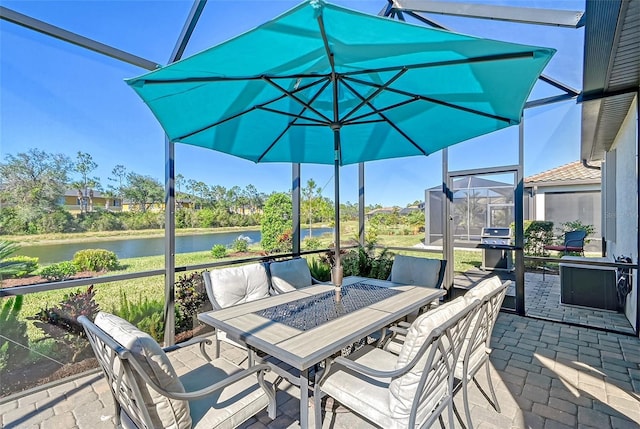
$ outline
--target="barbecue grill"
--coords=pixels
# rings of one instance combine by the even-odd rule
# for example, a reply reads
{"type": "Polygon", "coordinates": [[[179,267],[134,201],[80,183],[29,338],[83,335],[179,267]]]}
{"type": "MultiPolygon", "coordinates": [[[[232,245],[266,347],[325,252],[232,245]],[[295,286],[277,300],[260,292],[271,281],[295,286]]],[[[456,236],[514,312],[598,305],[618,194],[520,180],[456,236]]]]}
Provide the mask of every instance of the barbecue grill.
{"type": "Polygon", "coordinates": [[[502,270],[509,271],[513,270],[512,252],[513,248],[511,244],[511,228],[504,228],[488,227],[482,229],[480,248],[483,247],[483,255],[482,270],[502,270]]]}

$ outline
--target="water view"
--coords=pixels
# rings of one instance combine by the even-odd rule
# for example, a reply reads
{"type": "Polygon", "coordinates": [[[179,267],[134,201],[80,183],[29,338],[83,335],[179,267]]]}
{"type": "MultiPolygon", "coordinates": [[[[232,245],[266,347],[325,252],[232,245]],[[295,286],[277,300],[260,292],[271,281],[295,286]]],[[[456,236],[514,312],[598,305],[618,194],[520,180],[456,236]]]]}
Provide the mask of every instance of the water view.
{"type": "MultiPolygon", "coordinates": [[[[23,247],[17,254],[39,258],[40,264],[48,264],[72,259],[75,252],[82,249],[95,248],[105,249],[115,252],[119,259],[160,255],[164,254],[164,237],[132,238],[105,241],[70,243],[64,243],[23,247]]],[[[259,230],[254,231],[226,232],[185,236],[176,236],[176,253],[186,253],[209,250],[216,244],[229,246],[238,238],[246,239],[250,244],[259,242],[262,238],[259,230]]],[[[312,236],[319,236],[326,233],[333,233],[333,228],[312,228],[312,236]]],[[[301,229],[301,239],[309,237],[309,229],[301,229]]]]}

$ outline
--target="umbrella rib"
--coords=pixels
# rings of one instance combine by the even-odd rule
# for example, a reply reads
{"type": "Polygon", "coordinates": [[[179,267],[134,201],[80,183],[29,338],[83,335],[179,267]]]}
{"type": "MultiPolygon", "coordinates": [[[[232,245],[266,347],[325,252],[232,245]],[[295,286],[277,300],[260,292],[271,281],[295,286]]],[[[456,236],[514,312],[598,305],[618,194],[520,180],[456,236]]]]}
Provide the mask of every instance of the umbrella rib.
{"type": "Polygon", "coordinates": [[[526,58],[534,58],[534,51],[527,51],[525,52],[517,52],[501,54],[487,55],[475,57],[426,63],[421,63],[409,65],[403,65],[384,67],[354,71],[342,73],[342,76],[351,76],[364,74],[379,73],[398,70],[405,68],[409,69],[426,68],[477,63],[526,58]]]}
{"type": "Polygon", "coordinates": [[[350,121],[344,122],[344,125],[353,125],[359,123],[364,123],[372,121],[359,121],[359,120],[373,115],[379,113],[377,112],[382,112],[394,109],[420,100],[416,98],[411,99],[407,100],[390,105],[383,108],[377,108],[372,112],[363,114],[353,118],[350,121]]]}
{"type": "MultiPolygon", "coordinates": [[[[384,90],[416,99],[433,103],[474,114],[483,116],[494,119],[511,124],[518,123],[515,120],[474,109],[458,105],[444,101],[418,94],[414,94],[406,91],[387,87],[384,90]]],[[[344,80],[347,80],[364,85],[376,87],[380,87],[381,85],[371,82],[365,81],[351,77],[344,77],[344,80]]]]}
{"type": "MultiPolygon", "coordinates": [[[[265,102],[259,105],[255,105],[234,115],[228,117],[220,120],[214,123],[196,130],[184,135],[176,137],[173,141],[176,141],[190,137],[196,134],[217,126],[231,120],[251,112],[252,111],[270,104],[274,103],[288,96],[287,94],[281,94],[281,95],[271,100],[265,102]]],[[[302,91],[317,85],[324,81],[325,83],[321,91],[330,83],[327,77],[324,78],[310,83],[298,88],[292,92],[297,92],[302,91]]]]}
{"type": "MultiPolygon", "coordinates": [[[[264,76],[264,80],[269,83],[288,97],[294,100],[306,108],[304,110],[308,109],[315,113],[319,116],[326,120],[327,122],[331,122],[331,119],[326,116],[314,108],[308,103],[304,101],[295,95],[294,92],[287,90],[279,85],[268,77],[264,76]]],[[[326,86],[323,87],[326,88],[326,86]]]]}
{"type": "Polygon", "coordinates": [[[319,120],[320,119],[313,118],[306,116],[301,115],[303,114],[297,114],[293,113],[270,108],[265,106],[256,106],[257,109],[285,116],[289,116],[298,119],[304,119],[309,121],[314,122],[320,125],[327,125],[327,122],[319,120]]]}
{"type": "Polygon", "coordinates": [[[291,127],[293,125],[293,121],[291,122],[290,122],[278,136],[269,146],[258,158],[256,162],[260,163],[264,157],[286,133],[291,127]]]}
{"type": "MultiPolygon", "coordinates": [[[[400,134],[407,140],[419,151],[425,156],[430,155],[421,147],[410,137],[404,132],[387,117],[380,111],[376,108],[369,102],[365,101],[368,106],[373,110],[385,121],[400,134]]],[[[364,98],[347,83],[348,82],[343,81],[343,85],[349,89],[355,96],[364,100],[364,98]]]]}
{"type": "Polygon", "coordinates": [[[210,76],[194,77],[175,79],[140,79],[134,82],[139,85],[141,83],[145,85],[160,84],[201,83],[244,81],[249,81],[264,80],[265,76],[271,79],[284,79],[311,78],[316,79],[320,77],[326,78],[326,75],[318,74],[309,73],[305,74],[279,75],[271,75],[263,74],[256,76],[235,76],[231,77],[221,76],[210,76]]]}
{"type": "Polygon", "coordinates": [[[341,118],[341,122],[347,119],[365,105],[382,92],[390,85],[398,79],[408,71],[408,69],[402,69],[392,77],[386,83],[379,87],[371,94],[363,100],[362,100],[360,104],[355,107],[344,116],[341,118]]]}
{"type": "MultiPolygon", "coordinates": [[[[296,118],[289,123],[280,134],[258,158],[257,162],[261,162],[266,155],[277,143],[286,133],[292,126],[296,125],[295,122],[298,118],[296,118]]],[[[324,84],[309,101],[309,104],[313,103],[317,98],[331,82],[327,79],[324,84]]],[[[304,106],[298,115],[300,116],[307,110],[307,106],[304,106]]],[[[314,82],[314,86],[315,84],[318,82],[314,82]]]]}

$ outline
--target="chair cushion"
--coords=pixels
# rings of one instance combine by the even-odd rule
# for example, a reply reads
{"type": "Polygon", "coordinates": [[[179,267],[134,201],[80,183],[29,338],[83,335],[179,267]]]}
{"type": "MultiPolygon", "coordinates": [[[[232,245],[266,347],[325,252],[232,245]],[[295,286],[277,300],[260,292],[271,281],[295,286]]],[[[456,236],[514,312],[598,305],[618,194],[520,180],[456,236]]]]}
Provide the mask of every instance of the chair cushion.
{"type": "MultiPolygon", "coordinates": [[[[132,356],[140,365],[151,379],[160,387],[168,391],[185,393],[185,389],[164,351],[151,336],[143,332],[128,322],[112,314],[101,312],[97,315],[94,323],[124,347],[131,351],[132,356]]],[[[146,385],[140,376],[134,370],[134,376],[145,401],[145,405],[155,427],[174,429],[184,429],[191,428],[191,421],[189,405],[187,401],[176,400],[165,397],[146,385]]]]}
{"type": "Polygon", "coordinates": [[[273,262],[269,264],[269,268],[271,276],[271,282],[275,290],[282,292],[287,292],[312,285],[312,279],[308,264],[304,258],[298,258],[280,262],[273,262]]]}
{"type": "MultiPolygon", "coordinates": [[[[242,379],[213,394],[197,400],[189,401],[192,421],[194,429],[207,428],[223,429],[236,427],[268,406],[268,398],[266,394],[257,383],[255,375],[242,379]]],[[[179,377],[188,391],[194,391],[204,388],[221,381],[233,374],[238,372],[242,369],[222,357],[211,362],[202,361],[202,365],[179,377]]]]}
{"type": "MultiPolygon", "coordinates": [[[[372,378],[338,365],[333,365],[327,377],[321,385],[321,389],[342,404],[383,428],[397,428],[397,423],[390,416],[388,387],[390,382],[390,378],[372,378]]],[[[348,356],[349,359],[368,367],[385,371],[393,370],[397,359],[395,355],[370,346],[365,346],[348,356]]]]}
{"type": "MultiPolygon", "coordinates": [[[[416,355],[434,330],[442,325],[454,316],[467,310],[470,305],[461,297],[424,314],[416,319],[410,326],[396,364],[396,368],[401,368],[407,365],[416,355]]],[[[406,374],[393,380],[389,385],[390,399],[390,409],[395,418],[408,423],[412,405],[430,351],[428,348],[416,365],[406,374]]],[[[420,422],[427,418],[431,412],[446,394],[448,390],[448,383],[440,383],[420,405],[418,410],[416,422],[420,422]]]]}
{"type": "Polygon", "coordinates": [[[441,261],[437,259],[430,259],[417,257],[413,257],[401,255],[396,255],[392,264],[391,281],[399,283],[431,287],[440,287],[438,283],[441,265],[441,261]]]}
{"type": "Polygon", "coordinates": [[[464,296],[468,300],[478,299],[482,300],[486,296],[498,289],[502,287],[502,282],[498,276],[493,276],[482,281],[474,287],[469,290],[464,296]]]}
{"type": "Polygon", "coordinates": [[[212,294],[217,303],[221,308],[225,308],[234,305],[269,297],[269,287],[267,274],[263,264],[250,264],[248,265],[212,270],[209,274],[212,286],[212,294]]]}

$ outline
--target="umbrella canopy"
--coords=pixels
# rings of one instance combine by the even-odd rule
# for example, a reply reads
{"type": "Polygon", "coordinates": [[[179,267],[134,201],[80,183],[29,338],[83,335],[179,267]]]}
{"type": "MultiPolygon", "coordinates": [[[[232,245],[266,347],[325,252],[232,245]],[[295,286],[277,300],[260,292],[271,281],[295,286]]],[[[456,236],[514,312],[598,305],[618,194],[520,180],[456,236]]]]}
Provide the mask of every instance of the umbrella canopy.
{"type": "MultiPolygon", "coordinates": [[[[281,162],[334,164],[336,168],[336,191],[338,187],[338,166],[380,159],[430,154],[456,143],[519,123],[524,104],[538,77],[555,51],[551,49],[484,39],[433,29],[349,10],[317,0],[311,0],[252,30],[188,58],[127,81],[147,104],[172,141],[208,148],[257,162],[281,162]]],[[[336,248],[339,244],[339,225],[336,221],[336,248]]]]}

